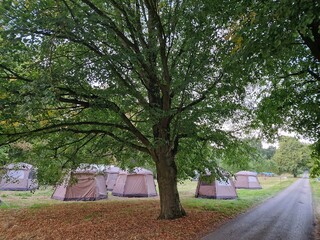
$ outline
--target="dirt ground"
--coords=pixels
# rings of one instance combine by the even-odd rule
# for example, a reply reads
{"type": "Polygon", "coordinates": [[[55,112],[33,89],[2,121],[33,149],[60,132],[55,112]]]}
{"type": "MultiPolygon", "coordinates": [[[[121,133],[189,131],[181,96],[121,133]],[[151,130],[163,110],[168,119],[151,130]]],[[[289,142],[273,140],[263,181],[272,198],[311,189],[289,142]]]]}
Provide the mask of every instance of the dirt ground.
{"type": "Polygon", "coordinates": [[[187,239],[198,239],[224,222],[229,218],[220,213],[191,209],[187,209],[188,216],[173,221],[157,220],[159,209],[159,202],[156,200],[146,201],[109,202],[105,201],[101,202],[90,202],[59,204],[37,208],[11,209],[1,211],[0,220],[0,240],[10,240],[14,239],[23,240],[34,239],[32,240],[82,239],[86,240],[111,239],[187,239]]]}

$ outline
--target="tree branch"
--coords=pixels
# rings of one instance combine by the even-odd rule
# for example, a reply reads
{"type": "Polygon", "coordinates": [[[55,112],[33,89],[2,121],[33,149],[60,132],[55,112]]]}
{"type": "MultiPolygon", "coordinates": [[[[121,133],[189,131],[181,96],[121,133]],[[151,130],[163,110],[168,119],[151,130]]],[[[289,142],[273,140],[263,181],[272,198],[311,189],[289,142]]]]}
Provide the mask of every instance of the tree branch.
{"type": "Polygon", "coordinates": [[[307,70],[310,75],[314,77],[317,81],[320,81],[320,75],[319,75],[311,70],[312,69],[309,69],[307,70]]]}
{"type": "Polygon", "coordinates": [[[120,138],[116,135],[111,132],[106,131],[102,131],[98,130],[99,131],[93,130],[83,130],[67,128],[68,129],[63,129],[63,131],[69,131],[75,133],[91,133],[100,134],[104,134],[116,140],[116,141],[124,143],[129,146],[143,152],[149,153],[149,151],[147,148],[136,144],[121,138],[120,138]]]}
{"type": "Polygon", "coordinates": [[[23,77],[17,73],[15,72],[11,69],[2,64],[0,64],[0,68],[1,68],[7,71],[13,75],[14,75],[15,78],[21,80],[28,82],[33,82],[33,81],[24,77],[23,77]]]}
{"type": "MultiPolygon", "coordinates": [[[[146,146],[151,149],[151,144],[147,138],[136,128],[127,116],[123,113],[118,105],[113,102],[109,101],[110,100],[103,99],[103,103],[99,104],[95,104],[95,106],[98,106],[110,109],[120,116],[120,117],[128,127],[133,134],[146,146]]],[[[93,104],[75,99],[71,99],[65,98],[60,97],[60,100],[67,103],[79,104],[85,107],[89,107],[93,106],[93,104]]],[[[65,89],[71,92],[70,93],[73,91],[69,89],[65,89]]],[[[97,98],[97,96],[92,96],[92,98],[97,98]]]]}
{"type": "Polygon", "coordinates": [[[180,109],[180,110],[175,114],[180,113],[188,109],[189,109],[198,104],[207,98],[207,94],[210,93],[211,90],[215,87],[216,87],[217,83],[219,83],[223,77],[223,73],[221,73],[221,74],[213,84],[207,88],[207,90],[202,93],[200,97],[187,105],[181,108],[180,109]]]}
{"type": "MultiPolygon", "coordinates": [[[[37,133],[42,132],[46,132],[49,130],[56,130],[50,132],[56,132],[67,129],[68,127],[73,126],[90,125],[94,126],[107,127],[117,128],[118,129],[130,131],[131,130],[127,127],[122,125],[110,123],[105,123],[90,121],[85,121],[83,122],[79,122],[61,123],[52,125],[41,128],[36,129],[28,131],[15,133],[10,133],[6,134],[4,133],[0,133],[0,136],[25,136],[29,134],[37,133]]],[[[96,129],[93,130],[96,131],[99,133],[100,130],[96,129]]],[[[104,130],[101,130],[102,133],[104,133],[104,130]]]]}
{"type": "Polygon", "coordinates": [[[295,76],[307,73],[307,70],[301,70],[301,71],[294,73],[289,74],[281,76],[278,77],[280,78],[287,78],[293,76],[295,76]]]}
{"type": "Polygon", "coordinates": [[[308,47],[310,49],[311,53],[315,59],[319,62],[320,62],[320,40],[319,27],[320,25],[319,20],[315,19],[314,19],[312,23],[308,25],[309,29],[310,29],[313,36],[314,40],[310,37],[300,31],[298,31],[299,34],[304,42],[308,47]]]}
{"type": "Polygon", "coordinates": [[[139,49],[138,46],[133,43],[118,29],[116,25],[109,16],[108,16],[101,10],[89,0],[82,0],[83,4],[84,3],[89,7],[96,13],[101,17],[102,17],[108,21],[109,23],[109,25],[107,25],[107,28],[109,28],[113,30],[120,39],[125,45],[126,46],[131,49],[135,51],[133,52],[139,53],[139,49]]]}

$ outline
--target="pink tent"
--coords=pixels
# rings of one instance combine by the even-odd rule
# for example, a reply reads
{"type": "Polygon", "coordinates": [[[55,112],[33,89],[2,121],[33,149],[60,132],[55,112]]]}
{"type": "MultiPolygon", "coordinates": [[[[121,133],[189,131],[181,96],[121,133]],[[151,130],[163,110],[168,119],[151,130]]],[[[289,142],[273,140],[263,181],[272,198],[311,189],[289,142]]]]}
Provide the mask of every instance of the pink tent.
{"type": "Polygon", "coordinates": [[[96,171],[104,175],[107,188],[108,191],[112,191],[115,184],[120,171],[122,170],[120,168],[113,165],[94,164],[80,164],[80,165],[77,170],[89,170],[96,171]]]}
{"type": "Polygon", "coordinates": [[[257,174],[256,172],[245,171],[241,171],[235,174],[235,187],[241,189],[239,188],[248,189],[260,189],[262,188],[258,179],[257,174]]]}
{"type": "Polygon", "coordinates": [[[38,183],[36,177],[36,170],[32,165],[25,163],[19,162],[21,163],[13,163],[8,165],[4,167],[5,173],[2,177],[1,179],[0,186],[0,190],[17,191],[27,191],[34,190],[38,188],[38,183]]]}
{"type": "Polygon", "coordinates": [[[96,170],[92,169],[81,169],[81,168],[74,171],[69,172],[65,177],[64,181],[59,185],[56,188],[51,198],[64,201],[91,201],[103,199],[107,199],[107,191],[105,183],[105,179],[103,175],[96,170]]]}
{"type": "Polygon", "coordinates": [[[237,198],[237,194],[235,186],[233,181],[230,179],[223,180],[211,179],[208,181],[205,180],[205,177],[199,177],[198,183],[195,195],[196,198],[203,198],[224,199],[235,199],[237,198]]]}
{"type": "Polygon", "coordinates": [[[107,190],[110,191],[114,190],[113,189],[119,174],[119,172],[122,170],[118,167],[114,166],[110,165],[112,166],[107,166],[105,170],[105,174],[107,190]]]}
{"type": "Polygon", "coordinates": [[[135,168],[133,172],[129,173],[128,171],[120,171],[115,185],[113,189],[112,195],[116,196],[125,197],[153,197],[157,195],[155,184],[153,177],[153,173],[151,171],[141,168],[135,168]]]}

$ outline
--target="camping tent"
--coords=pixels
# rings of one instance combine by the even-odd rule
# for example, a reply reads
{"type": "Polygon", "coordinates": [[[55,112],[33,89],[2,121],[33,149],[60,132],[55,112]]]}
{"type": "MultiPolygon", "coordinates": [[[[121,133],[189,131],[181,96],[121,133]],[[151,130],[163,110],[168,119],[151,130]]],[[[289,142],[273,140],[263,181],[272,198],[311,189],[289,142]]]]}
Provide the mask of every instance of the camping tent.
{"type": "Polygon", "coordinates": [[[4,167],[4,172],[5,172],[1,179],[0,186],[0,190],[17,191],[27,191],[34,190],[38,188],[38,183],[36,177],[36,172],[37,170],[30,164],[19,162],[21,163],[12,163],[4,167]]]}
{"type": "Polygon", "coordinates": [[[113,165],[94,164],[86,164],[82,163],[78,168],[78,170],[85,170],[96,171],[104,175],[105,181],[106,186],[108,191],[112,191],[116,181],[119,173],[121,170],[120,168],[113,165]]]}
{"type": "Polygon", "coordinates": [[[118,167],[111,165],[112,166],[107,166],[105,170],[105,174],[107,190],[110,191],[112,191],[116,182],[118,176],[121,169],[118,167]]]}
{"type": "Polygon", "coordinates": [[[105,181],[106,186],[108,191],[112,191],[117,179],[118,175],[121,170],[120,168],[113,165],[94,164],[80,164],[79,168],[78,166],[78,170],[80,169],[84,170],[83,169],[89,170],[96,171],[104,175],[105,181]]]}
{"type": "Polygon", "coordinates": [[[132,172],[124,171],[120,171],[115,185],[113,189],[112,195],[116,196],[125,197],[152,197],[157,195],[155,184],[153,177],[153,173],[151,171],[141,168],[135,168],[132,172]]]}
{"type": "Polygon", "coordinates": [[[103,199],[107,199],[107,192],[104,175],[99,172],[98,169],[90,168],[78,168],[77,170],[71,171],[65,176],[64,180],[61,184],[57,186],[53,194],[51,198],[64,201],[91,201],[103,199]]]}
{"type": "Polygon", "coordinates": [[[248,171],[241,171],[235,174],[236,179],[235,182],[235,186],[236,188],[253,189],[260,189],[262,188],[257,177],[257,173],[248,171]]]}
{"type": "Polygon", "coordinates": [[[228,178],[223,180],[218,180],[209,176],[202,176],[204,177],[199,177],[198,184],[196,190],[195,197],[198,198],[203,198],[224,199],[233,199],[237,198],[237,194],[236,189],[234,183],[231,179],[228,178]]]}

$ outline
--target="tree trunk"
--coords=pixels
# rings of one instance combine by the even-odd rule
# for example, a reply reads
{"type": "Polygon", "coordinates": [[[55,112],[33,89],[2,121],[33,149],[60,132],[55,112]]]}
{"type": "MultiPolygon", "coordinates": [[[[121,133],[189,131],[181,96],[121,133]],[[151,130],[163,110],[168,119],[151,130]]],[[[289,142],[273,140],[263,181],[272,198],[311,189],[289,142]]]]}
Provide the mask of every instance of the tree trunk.
{"type": "Polygon", "coordinates": [[[159,187],[160,201],[161,210],[158,219],[174,219],[182,217],[186,215],[186,213],[182,207],[180,201],[179,194],[177,188],[177,168],[174,159],[173,153],[169,150],[170,154],[158,154],[158,158],[156,162],[157,174],[157,178],[159,187]]]}

